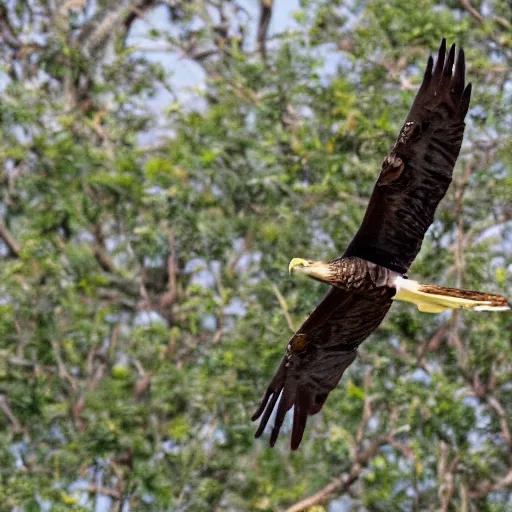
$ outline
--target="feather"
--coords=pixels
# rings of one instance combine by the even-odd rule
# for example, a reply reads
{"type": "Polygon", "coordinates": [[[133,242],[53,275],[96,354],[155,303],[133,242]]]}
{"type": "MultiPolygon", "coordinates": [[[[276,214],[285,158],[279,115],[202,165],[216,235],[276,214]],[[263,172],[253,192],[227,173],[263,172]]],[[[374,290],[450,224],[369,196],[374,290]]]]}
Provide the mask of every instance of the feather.
{"type": "Polygon", "coordinates": [[[395,284],[397,292],[393,299],[395,300],[415,303],[421,312],[438,313],[450,309],[458,309],[462,308],[477,311],[503,311],[511,309],[510,305],[505,297],[470,290],[450,288],[432,285],[424,285],[412,280],[397,277],[395,284]]]}

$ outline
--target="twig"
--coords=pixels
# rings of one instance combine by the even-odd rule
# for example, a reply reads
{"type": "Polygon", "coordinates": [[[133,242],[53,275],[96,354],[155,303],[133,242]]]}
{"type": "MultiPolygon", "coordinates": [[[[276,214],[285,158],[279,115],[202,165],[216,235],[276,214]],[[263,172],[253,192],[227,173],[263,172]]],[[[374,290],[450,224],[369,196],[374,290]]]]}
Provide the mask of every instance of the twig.
{"type": "Polygon", "coordinates": [[[0,222],[0,237],[5,243],[9,249],[11,254],[16,257],[19,257],[20,250],[20,246],[15,240],[5,224],[2,222],[0,222]]]}
{"type": "Polygon", "coordinates": [[[114,489],[110,489],[105,487],[94,485],[96,484],[90,484],[87,490],[88,490],[89,493],[94,494],[108,496],[117,500],[121,500],[121,494],[118,490],[114,489]]]}
{"type": "Polygon", "coordinates": [[[456,209],[455,213],[457,222],[457,233],[455,253],[456,277],[456,287],[461,289],[462,285],[464,268],[464,258],[463,254],[464,250],[464,231],[463,220],[464,198],[464,194],[470,177],[472,172],[472,164],[469,160],[465,165],[464,173],[458,185],[456,193],[456,209]]]}
{"type": "Polygon", "coordinates": [[[276,297],[280,305],[286,320],[288,326],[293,333],[297,332],[296,331],[293,322],[289,313],[288,305],[287,305],[286,301],[275,284],[272,284],[272,290],[276,297]]]}
{"type": "Polygon", "coordinates": [[[319,491],[313,495],[298,502],[287,509],[283,512],[300,512],[325,501],[335,495],[338,496],[348,491],[352,485],[359,477],[362,470],[377,453],[381,446],[387,444],[387,436],[374,439],[366,450],[361,451],[354,462],[350,472],[346,475],[340,477],[334,480],[319,491]]]}
{"type": "Polygon", "coordinates": [[[115,356],[117,348],[118,340],[120,332],[120,323],[117,323],[112,329],[110,336],[110,342],[108,348],[108,358],[109,360],[113,360],[115,356]]]}
{"type": "Polygon", "coordinates": [[[439,483],[438,495],[440,503],[440,512],[448,512],[454,491],[454,473],[461,457],[457,455],[448,463],[449,447],[444,441],[440,441],[440,452],[438,469],[439,483]]]}
{"type": "Polygon", "coordinates": [[[266,42],[270,23],[272,14],[273,0],[261,0],[260,5],[261,5],[260,18],[259,22],[257,40],[258,46],[258,50],[263,60],[266,61],[266,42]]]}
{"type": "MultiPolygon", "coordinates": [[[[456,288],[462,288],[465,265],[464,260],[464,227],[463,223],[464,195],[467,185],[473,169],[472,162],[468,161],[465,166],[463,175],[456,190],[456,208],[455,213],[457,225],[455,251],[455,262],[456,284],[456,288]]],[[[465,370],[467,367],[468,358],[466,349],[458,334],[458,330],[460,318],[459,311],[454,309],[451,317],[452,325],[451,333],[449,339],[450,343],[457,348],[457,355],[460,367],[465,370]]]]}
{"type": "MultiPolygon", "coordinates": [[[[386,434],[373,439],[366,441],[364,436],[367,425],[373,414],[371,406],[370,390],[372,382],[371,369],[365,376],[364,386],[365,394],[363,413],[360,424],[356,433],[354,446],[351,450],[353,461],[351,469],[348,473],[337,478],[313,495],[298,502],[287,509],[283,512],[300,512],[323,502],[331,498],[348,492],[353,483],[357,481],[362,471],[376,455],[382,446],[387,444],[391,444],[403,452],[407,451],[407,447],[402,446],[394,439],[395,431],[391,430],[386,434]],[[364,444],[368,447],[363,448],[364,444]]],[[[395,424],[398,414],[396,409],[392,409],[390,417],[390,423],[395,424]]]]}
{"type": "Polygon", "coordinates": [[[74,425],[77,430],[81,432],[85,428],[85,423],[82,417],[82,414],[85,408],[86,402],[85,397],[82,393],[74,404],[71,409],[72,416],[74,425]]]}
{"type": "Polygon", "coordinates": [[[344,199],[355,202],[357,204],[366,208],[367,207],[369,202],[369,198],[367,197],[363,197],[359,195],[350,193],[345,191],[338,191],[338,196],[342,199],[344,199]]]}
{"type": "MultiPolygon", "coordinates": [[[[372,368],[366,374],[364,378],[364,393],[363,414],[356,435],[355,439],[356,443],[356,449],[362,442],[364,438],[364,434],[368,423],[371,418],[373,413],[370,396],[370,390],[372,382],[372,368]]],[[[357,450],[353,455],[357,459],[357,450]]]]}
{"type": "Polygon", "coordinates": [[[94,249],[94,255],[96,259],[100,265],[105,271],[110,272],[114,272],[114,266],[109,256],[105,247],[105,243],[103,235],[101,231],[101,227],[97,224],[92,226],[92,231],[95,238],[94,249]]]}
{"type": "Polygon", "coordinates": [[[145,278],[144,274],[143,277],[140,282],[139,288],[140,292],[140,295],[143,300],[143,304],[142,308],[145,310],[154,310],[151,298],[148,292],[144,282],[145,278]]]}
{"type": "MultiPolygon", "coordinates": [[[[139,19],[143,19],[147,24],[147,18],[145,14],[146,10],[154,6],[156,2],[152,0],[144,0],[137,5],[130,7],[130,11],[124,21],[124,28],[127,33],[135,20],[139,19]]],[[[149,24],[151,28],[156,28],[150,24],[149,24]]]]}
{"type": "Polygon", "coordinates": [[[67,16],[67,11],[76,9],[77,10],[86,8],[87,0],[69,0],[62,5],[58,8],[59,15],[60,14],[62,14],[67,16]]]}
{"type": "Polygon", "coordinates": [[[96,370],[93,377],[90,381],[88,385],[88,390],[90,391],[94,390],[102,379],[103,378],[106,366],[106,363],[101,363],[96,369],[96,370]]]}
{"type": "Polygon", "coordinates": [[[284,511],[285,512],[300,512],[308,509],[313,506],[325,501],[335,494],[338,495],[345,493],[349,488],[357,479],[359,475],[359,472],[352,471],[347,477],[343,477],[336,479],[315,494],[295,504],[284,511]]]}
{"type": "Polygon", "coordinates": [[[438,349],[443,339],[448,332],[451,326],[451,321],[449,320],[440,326],[437,330],[431,337],[428,341],[419,346],[416,353],[418,366],[423,365],[423,360],[425,353],[430,351],[434,351],[438,349]]]}
{"type": "Polygon", "coordinates": [[[38,369],[41,369],[45,371],[53,374],[56,370],[54,367],[41,365],[38,361],[34,361],[23,359],[22,357],[14,356],[9,356],[8,359],[8,364],[10,365],[24,367],[29,368],[33,368],[37,372],[38,369]]]}
{"type": "Polygon", "coordinates": [[[139,375],[139,377],[144,377],[148,374],[147,373],[141,362],[137,359],[133,359],[133,364],[135,367],[139,375]]]}
{"type": "Polygon", "coordinates": [[[510,469],[506,475],[502,479],[492,482],[487,483],[478,489],[470,491],[468,491],[468,496],[474,499],[478,499],[482,498],[486,496],[490,493],[501,489],[508,488],[512,488],[512,469],[510,469]]]}
{"type": "Polygon", "coordinates": [[[463,8],[469,12],[473,18],[474,18],[479,22],[477,23],[483,24],[484,20],[483,16],[470,4],[469,0],[459,0],[459,2],[463,8]]]}
{"type": "Polygon", "coordinates": [[[55,341],[53,339],[51,343],[54,350],[58,366],[59,372],[59,376],[67,380],[70,384],[74,393],[76,393],[78,388],[75,380],[67,370],[61,356],[61,352],[59,344],[55,341]]]}
{"type": "MultiPolygon", "coordinates": [[[[460,5],[481,25],[484,25],[485,19],[479,11],[470,4],[469,0],[459,0],[460,5]]],[[[498,16],[494,16],[493,21],[502,26],[506,30],[510,30],[511,26],[510,22],[502,17],[498,16]]],[[[491,32],[489,35],[490,39],[502,47],[509,46],[508,44],[491,32]]]]}
{"type": "Polygon", "coordinates": [[[510,430],[508,423],[508,417],[503,407],[500,403],[496,398],[491,396],[492,397],[487,397],[487,402],[492,409],[496,412],[500,419],[500,424],[503,436],[505,440],[511,449],[512,451],[512,438],[510,430]]]}
{"type": "Polygon", "coordinates": [[[0,409],[9,420],[12,426],[13,432],[18,433],[22,431],[21,425],[18,419],[14,414],[11,409],[9,405],[7,397],[1,393],[0,398],[0,409]]]}
{"type": "Polygon", "coordinates": [[[169,285],[170,291],[173,297],[177,296],[176,295],[177,284],[176,279],[177,268],[176,259],[176,247],[174,231],[171,230],[169,233],[169,248],[170,252],[168,260],[169,285]]]}

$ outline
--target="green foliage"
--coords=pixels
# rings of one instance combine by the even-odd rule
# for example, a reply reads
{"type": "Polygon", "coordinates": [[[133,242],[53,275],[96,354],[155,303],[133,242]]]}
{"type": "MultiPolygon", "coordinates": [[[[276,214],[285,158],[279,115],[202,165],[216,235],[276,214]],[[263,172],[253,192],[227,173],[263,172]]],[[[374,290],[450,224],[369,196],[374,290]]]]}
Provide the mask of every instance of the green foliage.
{"type": "MultiPolygon", "coordinates": [[[[49,2],[18,2],[0,9],[1,86],[0,133],[0,411],[0,510],[94,510],[99,496],[110,497],[113,511],[129,503],[132,511],[282,510],[353,470],[355,459],[376,443],[351,488],[352,510],[510,510],[510,433],[512,412],[510,314],[424,315],[405,305],[395,305],[382,327],[362,347],[361,354],[317,417],[311,418],[300,452],[290,453],[285,438],[272,450],[253,437],[252,413],[283,352],[292,325],[298,326],[326,290],[319,282],[290,280],[286,266],[293,256],[329,258],[340,254],[357,230],[383,158],[393,142],[415,94],[428,55],[443,37],[464,45],[474,93],[464,145],[451,186],[410,275],[420,280],[511,295],[512,99],[511,7],[505,0],[492,0],[471,14],[463,2],[335,1],[303,1],[294,14],[294,28],[268,40],[266,62],[247,38],[255,24],[236,1],[223,14],[227,27],[215,26],[211,13],[223,2],[178,1],[167,7],[141,1],[145,14],[169,15],[168,31],[111,2],[95,2],[83,10],[79,1],[50,14],[49,2]],[[156,40],[189,66],[200,66],[206,78],[189,98],[174,92],[173,80],[147,49],[156,40]],[[134,22],[148,29],[150,42],[139,45],[130,36],[134,22]]],[[[337,490],[308,510],[324,512],[337,490]]]]}

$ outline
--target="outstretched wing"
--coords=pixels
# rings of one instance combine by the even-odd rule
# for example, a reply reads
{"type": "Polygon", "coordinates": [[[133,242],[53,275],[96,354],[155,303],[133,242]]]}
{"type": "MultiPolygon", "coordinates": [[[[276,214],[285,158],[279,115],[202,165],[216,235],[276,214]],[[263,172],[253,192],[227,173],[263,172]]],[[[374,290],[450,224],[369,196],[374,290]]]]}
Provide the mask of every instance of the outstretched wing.
{"type": "Polygon", "coordinates": [[[338,289],[331,289],[321,302],[291,339],[277,372],[267,388],[252,419],[256,421],[261,415],[261,420],[255,436],[259,437],[263,432],[281,395],[270,439],[271,447],[275,444],[287,412],[295,405],[291,443],[292,450],[297,449],[301,441],[308,416],[318,413],[325,402],[330,391],[336,387],[345,370],[354,360],[357,354],[356,347],[373,332],[383,320],[392,302],[393,290],[386,290],[363,295],[358,295],[338,289]]]}
{"type": "MultiPolygon", "coordinates": [[[[455,45],[446,56],[446,40],[442,41],[435,68],[433,58],[429,58],[423,81],[406,121],[392,150],[384,161],[361,227],[343,256],[356,256],[404,275],[419,251],[426,231],[433,221],[435,211],[451,181],[453,168],[460,150],[471,93],[471,85],[465,86],[465,68],[464,53],[460,49],[454,71],[455,45]]],[[[262,418],[255,437],[261,435],[280,397],[270,441],[274,445],[287,412],[295,405],[291,446],[295,450],[300,444],[308,416],[317,413],[322,407],[330,391],[335,387],[346,369],[355,359],[357,346],[379,326],[391,305],[393,290],[358,295],[338,289],[332,289],[291,339],[278,370],[268,387],[252,420],[262,418]]]]}
{"type": "Polygon", "coordinates": [[[446,42],[443,38],[439,51],[435,68],[430,56],[422,83],[405,123],[393,148],[382,164],[382,169],[372,194],[362,225],[343,256],[356,256],[401,273],[406,272],[419,251],[426,231],[433,221],[436,208],[445,194],[452,179],[452,172],[461,147],[465,125],[464,120],[469,107],[472,85],[465,86],[465,61],[463,49],[459,51],[454,70],[455,45],[446,53],[446,42]]]}

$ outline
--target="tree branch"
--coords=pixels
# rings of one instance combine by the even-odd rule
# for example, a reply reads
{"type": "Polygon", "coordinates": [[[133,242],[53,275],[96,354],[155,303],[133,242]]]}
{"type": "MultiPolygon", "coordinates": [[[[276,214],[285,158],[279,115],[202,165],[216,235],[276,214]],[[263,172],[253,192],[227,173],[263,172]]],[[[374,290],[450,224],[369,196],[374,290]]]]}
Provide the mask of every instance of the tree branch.
{"type": "Polygon", "coordinates": [[[508,423],[508,418],[507,414],[505,410],[498,400],[492,396],[487,396],[487,402],[492,409],[496,412],[500,419],[500,425],[502,432],[503,437],[509,446],[512,453],[512,437],[508,423]]]}
{"type": "Polygon", "coordinates": [[[19,421],[12,411],[9,405],[8,400],[6,396],[0,393],[0,409],[8,419],[12,426],[13,431],[16,433],[22,432],[23,430],[19,421]]]}
{"type": "Polygon", "coordinates": [[[483,498],[492,492],[503,489],[512,487],[512,470],[511,468],[504,477],[499,480],[492,482],[487,483],[478,489],[468,491],[468,495],[470,498],[477,499],[483,498]]]}
{"type": "Polygon", "coordinates": [[[108,272],[114,272],[114,266],[112,261],[106,250],[104,237],[99,224],[94,224],[92,227],[92,231],[95,238],[94,249],[94,255],[96,259],[104,271],[108,272]]]}
{"type": "Polygon", "coordinates": [[[261,0],[260,4],[261,6],[260,15],[257,38],[258,50],[263,60],[266,61],[267,56],[266,53],[266,42],[270,23],[272,14],[273,0],[261,0]]]}
{"type": "Polygon", "coordinates": [[[0,220],[0,238],[3,239],[9,250],[11,255],[15,257],[19,257],[20,249],[19,245],[13,237],[5,224],[0,220]]]}
{"type": "Polygon", "coordinates": [[[283,512],[301,512],[313,506],[326,501],[334,496],[338,496],[345,493],[358,479],[362,470],[377,453],[381,446],[388,444],[387,436],[374,439],[366,450],[360,452],[355,460],[349,473],[338,478],[313,495],[298,502],[287,509],[283,512]]]}
{"type": "Polygon", "coordinates": [[[477,20],[479,24],[483,24],[484,20],[483,16],[470,4],[469,0],[459,0],[459,2],[463,8],[471,14],[471,16],[477,20]]]}
{"type": "Polygon", "coordinates": [[[288,305],[287,305],[286,301],[275,284],[272,284],[272,289],[280,305],[282,310],[288,326],[293,333],[297,332],[296,331],[293,322],[289,313],[288,305]]]}
{"type": "Polygon", "coordinates": [[[62,358],[60,346],[58,342],[54,340],[52,340],[51,344],[54,351],[58,367],[60,377],[68,381],[74,393],[76,393],[78,389],[77,384],[75,380],[68,371],[62,358]]]}
{"type": "Polygon", "coordinates": [[[3,42],[7,43],[10,47],[16,49],[21,46],[21,42],[19,41],[18,36],[10,20],[8,11],[5,5],[0,5],[0,30],[2,37],[3,42]]]}
{"type": "Polygon", "coordinates": [[[105,487],[94,485],[96,484],[90,484],[88,488],[88,492],[92,494],[101,495],[107,496],[117,500],[121,500],[121,494],[118,490],[114,489],[110,489],[105,487]]]}

